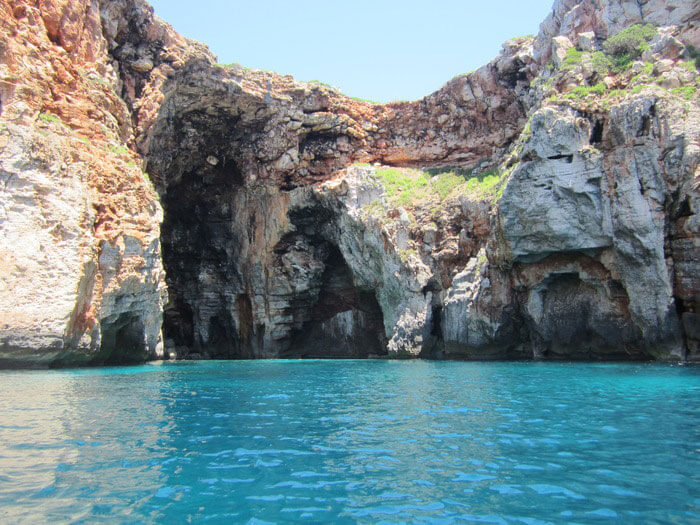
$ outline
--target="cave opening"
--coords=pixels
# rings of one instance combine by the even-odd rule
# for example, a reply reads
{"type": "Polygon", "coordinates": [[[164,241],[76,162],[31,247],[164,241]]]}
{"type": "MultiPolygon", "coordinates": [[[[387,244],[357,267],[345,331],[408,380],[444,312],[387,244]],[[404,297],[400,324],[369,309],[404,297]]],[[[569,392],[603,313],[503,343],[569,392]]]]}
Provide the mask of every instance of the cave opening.
{"type": "Polygon", "coordinates": [[[293,331],[288,349],[283,357],[314,358],[363,358],[387,355],[387,343],[382,311],[373,290],[355,285],[351,270],[337,246],[327,243],[327,256],[324,261],[325,267],[318,284],[319,292],[316,301],[308,307],[305,322],[297,329],[293,331]]]}
{"type": "Polygon", "coordinates": [[[172,180],[161,192],[161,203],[165,212],[161,232],[161,245],[169,299],[164,311],[163,333],[167,353],[180,357],[202,357],[227,359],[240,357],[239,328],[232,314],[236,306],[238,276],[232,263],[237,245],[234,229],[233,196],[241,184],[242,176],[234,162],[222,162],[214,165],[208,164],[172,180]]]}
{"type": "Polygon", "coordinates": [[[101,337],[99,358],[100,364],[122,364],[139,363],[149,356],[144,353],[145,329],[144,324],[140,316],[132,311],[111,316],[103,320],[100,324],[101,337]]]}
{"type": "Polygon", "coordinates": [[[178,355],[183,352],[186,353],[188,349],[193,348],[194,344],[194,313],[192,307],[179,296],[170,294],[169,302],[164,312],[163,327],[163,333],[168,343],[166,346],[166,352],[178,355]]]}
{"type": "Polygon", "coordinates": [[[602,120],[598,119],[594,121],[594,122],[589,139],[590,144],[597,144],[601,143],[603,139],[604,125],[602,120]]]}
{"type": "Polygon", "coordinates": [[[637,332],[630,322],[627,308],[628,300],[626,292],[615,283],[591,282],[583,280],[578,272],[564,272],[548,275],[531,293],[528,303],[531,339],[538,348],[538,357],[559,358],[590,359],[605,357],[611,359],[623,358],[632,355],[643,356],[641,349],[635,347],[637,332]]]}
{"type": "Polygon", "coordinates": [[[229,312],[224,310],[209,318],[209,323],[206,340],[206,347],[207,355],[213,358],[229,359],[237,356],[235,352],[236,344],[236,336],[234,327],[234,323],[229,312]]]}

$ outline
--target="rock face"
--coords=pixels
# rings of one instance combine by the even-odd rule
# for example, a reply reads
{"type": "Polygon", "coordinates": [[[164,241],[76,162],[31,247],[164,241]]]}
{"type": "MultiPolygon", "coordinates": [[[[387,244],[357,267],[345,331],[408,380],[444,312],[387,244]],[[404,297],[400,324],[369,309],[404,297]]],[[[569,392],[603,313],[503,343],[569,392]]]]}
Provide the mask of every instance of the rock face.
{"type": "Polygon", "coordinates": [[[542,64],[549,59],[560,41],[558,37],[564,37],[571,43],[585,46],[592,41],[601,41],[618,33],[633,24],[648,23],[658,26],[677,26],[681,40],[687,43],[696,44],[700,38],[700,4],[694,0],[613,0],[601,2],[594,0],[559,0],[554,3],[551,13],[541,25],[536,41],[534,57],[542,64]]]}
{"type": "Polygon", "coordinates": [[[591,122],[566,109],[545,108],[534,113],[531,119],[532,136],[524,146],[520,163],[513,173],[499,204],[500,218],[504,237],[519,280],[528,290],[525,311],[537,334],[548,333],[560,323],[566,334],[546,336],[560,351],[538,345],[534,353],[552,351],[566,355],[580,342],[588,352],[620,352],[683,356],[672,278],[663,245],[674,242],[666,239],[666,221],[680,205],[676,192],[683,181],[692,182],[691,171],[698,161],[698,147],[690,142],[700,123],[700,114],[694,106],[684,118],[677,112],[685,110],[669,101],[652,96],[640,96],[614,107],[599,124],[603,130],[600,140],[591,145],[591,122]],[[557,311],[565,312],[567,317],[560,322],[547,316],[557,311]]]}
{"type": "Polygon", "coordinates": [[[0,365],[9,366],[136,361],[166,355],[188,358],[375,357],[598,359],[700,359],[698,176],[700,114],[692,44],[700,47],[699,2],[638,2],[558,0],[537,37],[510,40],[496,59],[474,73],[458,77],[421,101],[380,105],[357,102],[324,85],[235,66],[220,66],[204,46],[181,38],[141,0],[1,2],[5,38],[0,45],[0,239],[0,365]],[[637,22],[661,25],[637,62],[619,67],[601,51],[604,40],[637,22]]]}
{"type": "Polygon", "coordinates": [[[96,2],[41,2],[0,2],[3,30],[0,90],[0,240],[0,367],[137,362],[162,355],[162,308],[166,294],[159,239],[162,210],[155,193],[136,164],[140,160],[122,145],[133,139],[130,109],[115,91],[119,83],[102,34],[100,11],[96,2]]]}

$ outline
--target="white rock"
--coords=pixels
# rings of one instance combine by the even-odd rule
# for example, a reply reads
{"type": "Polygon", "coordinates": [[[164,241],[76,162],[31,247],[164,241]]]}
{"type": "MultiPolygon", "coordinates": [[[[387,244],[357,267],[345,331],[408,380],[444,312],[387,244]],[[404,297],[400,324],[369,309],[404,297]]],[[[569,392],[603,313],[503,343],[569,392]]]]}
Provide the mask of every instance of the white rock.
{"type": "Polygon", "coordinates": [[[570,49],[574,47],[568,37],[562,35],[552,38],[552,57],[557,68],[562,66],[565,57],[567,53],[570,49]]]}
{"type": "Polygon", "coordinates": [[[597,50],[596,34],[592,31],[586,31],[578,34],[578,44],[582,51],[593,52],[597,50]]]}
{"type": "Polygon", "coordinates": [[[86,182],[89,177],[85,163],[72,161],[70,145],[59,135],[39,133],[30,127],[10,124],[5,128],[12,138],[0,152],[0,170],[4,175],[4,191],[0,192],[0,349],[0,360],[22,365],[47,366],[56,358],[89,362],[100,350],[118,360],[120,348],[128,347],[136,353],[131,357],[146,359],[162,355],[161,330],[165,282],[160,254],[159,225],[163,213],[156,201],[151,210],[122,210],[120,219],[125,227],[133,220],[149,230],[138,238],[121,231],[109,243],[96,235],[95,194],[86,182]]]}
{"type": "Polygon", "coordinates": [[[657,75],[669,71],[673,68],[674,64],[673,60],[667,59],[663,59],[658,61],[654,64],[654,70],[657,75]]]}

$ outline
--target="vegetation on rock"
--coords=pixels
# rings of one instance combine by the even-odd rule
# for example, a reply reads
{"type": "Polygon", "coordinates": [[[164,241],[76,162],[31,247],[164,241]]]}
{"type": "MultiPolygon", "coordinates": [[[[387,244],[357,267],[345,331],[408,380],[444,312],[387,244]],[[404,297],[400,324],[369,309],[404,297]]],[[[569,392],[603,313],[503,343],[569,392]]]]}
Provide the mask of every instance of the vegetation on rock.
{"type": "Polygon", "coordinates": [[[441,171],[437,170],[425,171],[414,169],[382,167],[375,170],[374,176],[385,188],[390,205],[400,206],[409,208],[438,203],[450,198],[463,195],[478,199],[493,201],[497,198],[503,185],[503,178],[496,169],[474,174],[469,169],[464,173],[459,173],[460,170],[441,171]]]}
{"type": "Polygon", "coordinates": [[[127,147],[121,146],[109,145],[108,148],[111,152],[117,155],[128,155],[129,151],[127,147]]]}
{"type": "Polygon", "coordinates": [[[43,113],[39,113],[38,118],[40,121],[48,123],[61,123],[61,119],[57,116],[49,113],[45,113],[41,112],[43,113]]]}
{"type": "Polygon", "coordinates": [[[580,64],[583,56],[583,52],[573,47],[567,51],[562,64],[562,69],[566,70],[573,69],[576,65],[580,64]]]}
{"type": "Polygon", "coordinates": [[[636,59],[640,57],[643,51],[649,48],[648,42],[657,34],[657,30],[652,24],[636,24],[621,31],[615,35],[609,38],[602,44],[607,54],[611,56],[615,68],[619,70],[623,70],[636,59]]]}
{"type": "Polygon", "coordinates": [[[577,99],[585,97],[591,94],[599,95],[603,95],[606,91],[606,87],[604,83],[600,82],[592,86],[578,86],[573,89],[570,93],[566,94],[566,98],[577,99]]]}
{"type": "Polygon", "coordinates": [[[581,109],[606,110],[628,97],[649,90],[690,101],[696,96],[700,82],[697,72],[697,64],[700,60],[698,53],[692,46],[686,46],[684,55],[692,60],[675,60],[661,59],[658,54],[645,54],[659,31],[650,24],[635,24],[602,42],[603,51],[586,51],[572,47],[565,53],[559,69],[545,70],[532,83],[533,89],[551,104],[572,103],[581,109]]]}
{"type": "Polygon", "coordinates": [[[694,62],[696,69],[700,70],[700,50],[699,50],[692,45],[688,45],[686,49],[690,57],[694,62]]]}

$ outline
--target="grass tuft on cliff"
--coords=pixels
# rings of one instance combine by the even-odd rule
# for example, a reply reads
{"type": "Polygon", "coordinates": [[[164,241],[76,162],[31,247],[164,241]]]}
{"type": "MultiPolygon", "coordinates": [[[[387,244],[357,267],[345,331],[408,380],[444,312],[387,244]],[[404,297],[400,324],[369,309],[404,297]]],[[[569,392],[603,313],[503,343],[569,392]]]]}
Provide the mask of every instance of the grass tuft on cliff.
{"type": "Polygon", "coordinates": [[[621,31],[615,35],[609,38],[602,44],[605,51],[611,58],[615,69],[619,71],[626,69],[634,60],[638,59],[645,50],[649,48],[648,42],[657,34],[657,28],[650,24],[636,24],[621,31]]]}
{"type": "Polygon", "coordinates": [[[475,174],[468,170],[456,170],[442,171],[436,170],[424,171],[415,169],[382,167],[376,169],[374,176],[384,186],[390,206],[399,206],[410,208],[439,204],[447,199],[463,195],[477,199],[494,200],[498,198],[503,180],[498,171],[493,170],[475,174]]]}
{"type": "Polygon", "coordinates": [[[380,105],[383,103],[368,99],[367,99],[359,97],[349,97],[353,100],[358,102],[365,103],[373,105],[380,105]]]}
{"type": "Polygon", "coordinates": [[[46,113],[42,112],[43,113],[39,113],[38,118],[41,121],[49,124],[54,123],[62,123],[61,118],[56,115],[50,113],[46,113]]]}
{"type": "Polygon", "coordinates": [[[385,189],[390,201],[402,206],[409,206],[413,203],[429,198],[430,194],[430,181],[425,173],[418,170],[394,168],[377,168],[375,175],[383,185],[385,189]]]}
{"type": "Polygon", "coordinates": [[[681,97],[687,100],[692,100],[697,92],[698,88],[694,85],[684,85],[686,86],[681,86],[671,89],[672,93],[681,97]]]}
{"type": "Polygon", "coordinates": [[[600,82],[591,87],[583,86],[577,86],[570,92],[565,95],[566,98],[575,99],[580,99],[592,94],[600,96],[604,94],[606,90],[605,83],[600,82]]]}
{"type": "Polygon", "coordinates": [[[129,153],[129,149],[123,146],[118,146],[110,144],[108,147],[109,151],[116,155],[128,155],[129,153]]]}
{"type": "Polygon", "coordinates": [[[562,69],[567,70],[572,69],[576,66],[581,63],[583,56],[583,52],[574,48],[570,48],[566,53],[562,65],[562,69]]]}

